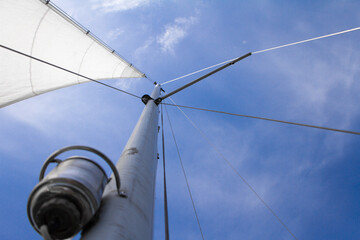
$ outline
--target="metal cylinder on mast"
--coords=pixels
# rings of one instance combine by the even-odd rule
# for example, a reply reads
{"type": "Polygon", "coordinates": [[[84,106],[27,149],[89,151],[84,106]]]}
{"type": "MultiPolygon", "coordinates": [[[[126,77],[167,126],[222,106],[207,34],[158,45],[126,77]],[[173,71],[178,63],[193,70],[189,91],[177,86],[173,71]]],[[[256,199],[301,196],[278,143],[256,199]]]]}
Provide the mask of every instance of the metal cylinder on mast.
{"type": "Polygon", "coordinates": [[[82,238],[84,240],[118,240],[122,239],[141,240],[151,240],[153,237],[153,226],[155,182],[157,163],[157,146],[159,110],[153,99],[157,99],[160,95],[160,85],[156,85],[151,95],[151,99],[147,103],[121,155],[116,167],[121,177],[122,184],[121,191],[126,197],[119,197],[114,180],[111,180],[106,187],[102,199],[100,210],[99,219],[95,224],[84,231],[82,238]]]}

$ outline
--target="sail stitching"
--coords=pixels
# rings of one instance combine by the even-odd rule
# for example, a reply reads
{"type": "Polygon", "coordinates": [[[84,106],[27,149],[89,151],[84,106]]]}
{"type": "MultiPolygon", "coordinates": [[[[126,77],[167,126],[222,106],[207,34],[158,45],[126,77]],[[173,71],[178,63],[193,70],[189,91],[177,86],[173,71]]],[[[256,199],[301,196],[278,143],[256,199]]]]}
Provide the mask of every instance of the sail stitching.
{"type": "MultiPolygon", "coordinates": [[[[80,75],[81,68],[84,60],[89,50],[93,45],[95,43],[94,39],[89,45],[86,50],[79,65],[78,72],[80,75]]],[[[80,78],[78,75],[77,80],[80,85],[80,78]]]]}
{"type": "Polygon", "coordinates": [[[141,99],[141,97],[131,93],[112,86],[99,81],[88,77],[77,73],[73,71],[67,69],[54,64],[38,58],[34,57],[30,55],[11,48],[5,46],[0,44],[0,47],[15,53],[28,57],[32,59],[51,66],[59,69],[72,74],[79,76],[88,80],[91,81],[95,82],[102,85],[118,91],[129,95],[137,98],[141,99]]]}
{"type": "MultiPolygon", "coordinates": [[[[106,49],[107,49],[107,51],[115,56],[120,60],[127,64],[129,62],[126,58],[122,56],[113,49],[98,37],[94,34],[90,32],[90,30],[85,27],[64,11],[52,2],[49,1],[46,5],[50,8],[56,13],[62,17],[67,21],[72,24],[76,27],[81,31],[88,35],[89,37],[95,41],[100,45],[106,49]]],[[[138,69],[136,67],[132,65],[131,68],[140,74],[144,74],[138,69]]],[[[39,0],[41,1],[45,4],[44,0],[39,0]]]]}
{"type": "MultiPolygon", "coordinates": [[[[31,57],[33,55],[33,51],[37,35],[39,29],[45,17],[48,13],[50,10],[50,8],[48,8],[45,12],[41,18],[35,31],[35,33],[33,39],[31,48],[30,53],[31,57]]],[[[29,78],[31,86],[32,91],[35,95],[39,95],[34,91],[34,85],[32,79],[32,58],[30,58],[29,61],[29,72],[30,76],[29,78]]]]}
{"type": "Polygon", "coordinates": [[[112,74],[112,78],[114,78],[115,73],[117,69],[122,63],[120,63],[122,62],[118,63],[114,69],[112,74]]]}
{"type": "Polygon", "coordinates": [[[127,68],[128,67],[132,68],[130,67],[132,67],[131,63],[130,65],[125,66],[121,73],[121,77],[127,68]]]}

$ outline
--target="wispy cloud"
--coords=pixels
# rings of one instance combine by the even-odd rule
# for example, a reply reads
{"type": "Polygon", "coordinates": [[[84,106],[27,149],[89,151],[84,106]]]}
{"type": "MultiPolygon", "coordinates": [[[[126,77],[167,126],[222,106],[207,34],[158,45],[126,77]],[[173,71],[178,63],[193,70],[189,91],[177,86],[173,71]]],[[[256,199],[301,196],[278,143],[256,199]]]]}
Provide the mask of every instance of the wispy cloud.
{"type": "Polygon", "coordinates": [[[148,5],[150,2],[150,0],[94,0],[93,2],[92,9],[99,9],[105,12],[116,12],[129,10],[148,5]]]}
{"type": "Polygon", "coordinates": [[[118,37],[124,33],[124,30],[121,28],[117,28],[115,29],[114,29],[108,32],[106,37],[109,41],[113,41],[117,39],[118,37]]]}
{"type": "Polygon", "coordinates": [[[147,51],[150,46],[154,43],[154,38],[152,37],[148,39],[147,39],[144,44],[140,47],[136,49],[134,54],[136,58],[138,58],[147,51]]]}
{"type": "MultiPolygon", "coordinates": [[[[3,110],[4,114],[10,119],[32,129],[35,129],[38,134],[50,138],[56,135],[56,138],[71,142],[86,142],[83,139],[83,134],[91,132],[93,128],[98,132],[100,136],[109,136],[103,126],[107,126],[113,130],[117,127],[109,127],[109,124],[104,121],[106,114],[111,112],[115,115],[114,110],[111,110],[110,103],[106,103],[108,99],[99,98],[95,101],[91,101],[83,94],[86,90],[78,91],[83,88],[76,89],[72,86],[72,90],[65,89],[56,91],[38,96],[19,103],[3,110]],[[95,108],[99,110],[94,111],[95,108]]],[[[120,80],[114,85],[128,89],[133,88],[138,81],[126,79],[128,83],[124,80],[120,80]]],[[[131,120],[121,117],[121,121],[129,121],[131,120]]],[[[94,136],[98,133],[94,132],[94,136]]]]}
{"type": "Polygon", "coordinates": [[[138,83],[141,83],[142,79],[136,78],[132,79],[124,78],[126,79],[120,78],[115,82],[115,86],[126,91],[134,91],[136,88],[138,83]]]}
{"type": "Polygon", "coordinates": [[[148,54],[151,49],[158,49],[160,46],[161,52],[166,53],[174,54],[176,45],[187,36],[190,27],[197,22],[197,17],[192,16],[187,18],[185,17],[181,17],[175,18],[173,22],[165,25],[164,29],[162,33],[155,36],[150,37],[144,42],[142,46],[138,47],[135,51],[134,55],[136,58],[140,58],[144,55],[148,54]]]}
{"type": "Polygon", "coordinates": [[[176,18],[173,23],[169,24],[165,26],[165,30],[161,35],[157,37],[157,43],[159,43],[163,52],[166,52],[174,54],[174,49],[176,44],[178,44],[181,40],[185,38],[188,32],[189,27],[195,23],[197,19],[196,17],[192,17],[186,18],[182,17],[180,18],[176,18]]]}

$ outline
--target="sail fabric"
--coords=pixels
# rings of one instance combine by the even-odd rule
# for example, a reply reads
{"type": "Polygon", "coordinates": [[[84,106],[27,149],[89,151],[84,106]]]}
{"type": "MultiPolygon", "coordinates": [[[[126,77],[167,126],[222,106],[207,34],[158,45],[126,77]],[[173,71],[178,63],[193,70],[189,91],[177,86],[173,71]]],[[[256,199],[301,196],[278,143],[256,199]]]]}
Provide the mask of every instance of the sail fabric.
{"type": "MultiPolygon", "coordinates": [[[[84,28],[72,20],[64,13],[48,1],[42,0],[0,0],[0,44],[67,69],[93,79],[134,78],[144,77],[145,75],[123,59],[84,28]]],[[[0,48],[0,108],[27,98],[60,88],[89,81],[76,75],[68,73],[37,61],[2,48],[0,48]]]]}

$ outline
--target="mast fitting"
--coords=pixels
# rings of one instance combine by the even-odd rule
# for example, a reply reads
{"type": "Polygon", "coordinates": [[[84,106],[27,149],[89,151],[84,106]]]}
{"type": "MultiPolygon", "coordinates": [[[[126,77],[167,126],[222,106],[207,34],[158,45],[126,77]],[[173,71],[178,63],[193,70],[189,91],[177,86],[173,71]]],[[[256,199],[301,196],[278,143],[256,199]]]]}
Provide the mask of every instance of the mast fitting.
{"type": "Polygon", "coordinates": [[[149,100],[153,100],[153,98],[152,98],[147,94],[146,94],[142,96],[141,101],[146,105],[147,104],[149,100]]]}

